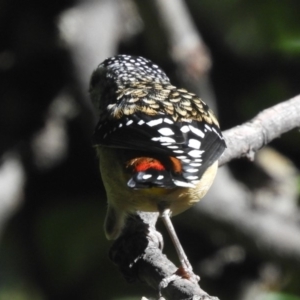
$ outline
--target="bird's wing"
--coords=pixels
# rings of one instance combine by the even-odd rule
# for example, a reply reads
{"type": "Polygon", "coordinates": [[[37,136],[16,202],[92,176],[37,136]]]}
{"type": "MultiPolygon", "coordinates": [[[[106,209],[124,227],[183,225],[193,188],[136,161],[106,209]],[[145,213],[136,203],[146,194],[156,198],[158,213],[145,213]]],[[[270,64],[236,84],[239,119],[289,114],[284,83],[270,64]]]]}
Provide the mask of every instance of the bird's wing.
{"type": "MultiPolygon", "coordinates": [[[[183,98],[182,94],[186,95],[186,90],[176,90],[176,98],[170,93],[167,100],[172,104],[173,110],[173,114],[167,114],[161,107],[164,105],[159,102],[160,109],[156,115],[151,115],[144,113],[142,109],[133,111],[130,115],[122,115],[119,119],[111,118],[104,118],[97,125],[94,136],[94,144],[109,147],[137,150],[174,157],[180,161],[182,168],[181,173],[173,176],[173,184],[180,186],[187,186],[195,184],[201,177],[207,168],[215,162],[223,152],[226,147],[222,134],[212,114],[209,110],[206,104],[192,94],[188,94],[194,97],[183,98]],[[181,100],[171,103],[172,99],[177,99],[181,100]],[[181,105],[183,101],[186,105],[181,105]]],[[[155,176],[152,177],[144,176],[150,183],[155,176]]],[[[139,176],[141,181],[144,173],[139,176]]]]}

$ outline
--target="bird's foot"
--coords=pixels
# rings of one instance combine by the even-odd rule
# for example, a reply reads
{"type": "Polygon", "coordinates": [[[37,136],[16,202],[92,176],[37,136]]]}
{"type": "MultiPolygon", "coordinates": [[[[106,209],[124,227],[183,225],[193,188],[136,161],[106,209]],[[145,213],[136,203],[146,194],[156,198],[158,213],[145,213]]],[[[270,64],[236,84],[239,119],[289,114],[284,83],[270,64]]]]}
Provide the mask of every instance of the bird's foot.
{"type": "Polygon", "coordinates": [[[180,266],[175,273],[163,279],[160,283],[158,288],[159,290],[159,296],[162,297],[162,292],[161,294],[162,289],[166,288],[171,282],[177,280],[175,279],[179,279],[183,278],[191,281],[192,283],[197,284],[199,283],[200,277],[194,273],[192,269],[189,269],[185,267],[181,266],[180,266]]]}
{"type": "Polygon", "coordinates": [[[175,274],[183,278],[190,280],[192,282],[197,284],[199,282],[200,278],[199,276],[195,274],[191,268],[187,268],[182,266],[180,266],[177,270],[175,274]]]}
{"type": "Polygon", "coordinates": [[[176,280],[177,279],[181,278],[180,276],[175,273],[163,279],[160,283],[158,287],[159,295],[159,297],[162,297],[162,289],[166,288],[169,284],[171,282],[176,280]]]}

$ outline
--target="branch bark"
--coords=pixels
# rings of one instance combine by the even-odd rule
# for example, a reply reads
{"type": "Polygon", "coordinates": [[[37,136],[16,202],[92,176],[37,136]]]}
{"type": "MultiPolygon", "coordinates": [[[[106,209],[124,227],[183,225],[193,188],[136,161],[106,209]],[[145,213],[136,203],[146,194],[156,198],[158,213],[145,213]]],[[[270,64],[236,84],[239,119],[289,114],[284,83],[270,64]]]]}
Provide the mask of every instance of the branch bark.
{"type": "MultiPolygon", "coordinates": [[[[123,232],[122,236],[115,241],[110,250],[110,259],[117,265],[125,278],[130,282],[140,281],[147,284],[157,290],[163,279],[172,276],[176,272],[177,268],[162,252],[162,235],[154,228],[158,217],[158,213],[154,213],[138,212],[136,216],[130,217],[127,222],[126,227],[123,232]]],[[[194,300],[198,299],[205,300],[218,300],[218,298],[210,296],[200,288],[200,286],[178,276],[174,276],[174,280],[169,283],[167,287],[160,290],[166,299],[175,299],[194,300]]]]}
{"type": "Polygon", "coordinates": [[[229,130],[223,132],[228,147],[218,162],[220,166],[228,162],[234,158],[245,156],[252,160],[256,151],[266,145],[274,139],[279,137],[283,134],[295,128],[300,128],[300,95],[284,102],[278,104],[259,113],[256,117],[240,126],[237,126],[229,130]]]}
{"type": "Polygon", "coordinates": [[[186,3],[181,0],[155,0],[153,3],[155,4],[157,13],[168,38],[170,51],[172,57],[176,64],[185,70],[188,76],[198,79],[207,74],[210,69],[212,63],[208,48],[206,46],[189,13],[186,3]]]}
{"type": "MultiPolygon", "coordinates": [[[[278,257],[286,263],[300,266],[300,228],[293,219],[287,222],[271,212],[266,211],[262,212],[254,209],[247,205],[246,192],[243,192],[240,199],[225,199],[221,197],[214,197],[214,201],[205,201],[197,206],[200,210],[194,210],[195,220],[199,219],[199,213],[209,218],[220,225],[228,225],[241,235],[246,236],[248,241],[253,240],[259,243],[260,250],[271,251],[273,258],[278,257]],[[284,240],[278,238],[283,230],[284,240]]],[[[176,268],[161,251],[159,235],[155,228],[157,214],[139,212],[137,218],[131,219],[122,237],[113,244],[110,253],[110,257],[118,266],[127,279],[131,281],[140,280],[157,289],[162,279],[173,274],[176,268]]],[[[257,150],[287,131],[300,127],[300,95],[263,111],[250,121],[226,131],[224,133],[228,148],[220,160],[221,166],[231,160],[245,155],[251,158],[257,150]]],[[[214,299],[196,285],[185,279],[178,278],[161,291],[166,299],[214,299]]]]}

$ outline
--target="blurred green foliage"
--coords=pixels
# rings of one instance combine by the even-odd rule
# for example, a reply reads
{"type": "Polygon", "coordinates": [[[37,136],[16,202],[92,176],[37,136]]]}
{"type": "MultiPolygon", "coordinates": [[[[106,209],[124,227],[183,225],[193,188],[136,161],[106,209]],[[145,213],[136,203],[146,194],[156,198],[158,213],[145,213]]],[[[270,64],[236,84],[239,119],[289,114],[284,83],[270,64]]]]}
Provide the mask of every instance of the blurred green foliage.
{"type": "Polygon", "coordinates": [[[194,0],[186,2],[193,8],[192,12],[195,14],[200,12],[202,17],[211,29],[221,39],[229,50],[242,59],[248,59],[253,58],[256,60],[263,59],[271,55],[278,55],[282,58],[288,58],[300,55],[299,38],[299,33],[300,29],[299,16],[297,8],[298,2],[294,0],[282,1],[266,0],[266,1],[236,0],[229,0],[223,1],[213,0],[211,1],[207,0],[201,1],[194,0]]]}
{"type": "Polygon", "coordinates": [[[281,293],[266,293],[259,297],[259,300],[300,300],[300,297],[299,297],[292,295],[281,293]]]}

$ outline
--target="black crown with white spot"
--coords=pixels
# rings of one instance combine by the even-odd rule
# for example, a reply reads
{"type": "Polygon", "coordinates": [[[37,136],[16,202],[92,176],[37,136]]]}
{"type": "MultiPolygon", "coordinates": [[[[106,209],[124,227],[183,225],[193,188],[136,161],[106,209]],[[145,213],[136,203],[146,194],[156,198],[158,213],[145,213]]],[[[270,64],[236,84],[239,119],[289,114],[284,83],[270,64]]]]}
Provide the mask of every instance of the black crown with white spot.
{"type": "Polygon", "coordinates": [[[161,69],[150,61],[141,57],[132,57],[128,55],[119,55],[108,59],[101,63],[92,76],[91,85],[91,95],[97,98],[102,109],[99,122],[95,130],[94,139],[95,144],[109,147],[141,151],[141,157],[145,153],[166,162],[165,170],[150,169],[134,173],[128,182],[128,186],[132,188],[148,188],[154,186],[170,188],[179,187],[194,187],[201,178],[206,169],[214,163],[223,152],[226,146],[217,122],[213,114],[205,103],[195,95],[183,89],[178,89],[170,84],[169,79],[161,69]],[[179,171],[172,166],[173,157],[179,161],[181,166],[179,171]]]}
{"type": "Polygon", "coordinates": [[[149,60],[142,57],[138,57],[126,55],[118,55],[107,59],[101,63],[98,67],[98,69],[105,68],[107,77],[120,82],[124,84],[143,80],[157,82],[169,82],[169,78],[167,76],[157,65],[153,63],[149,60]]]}

